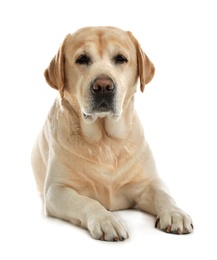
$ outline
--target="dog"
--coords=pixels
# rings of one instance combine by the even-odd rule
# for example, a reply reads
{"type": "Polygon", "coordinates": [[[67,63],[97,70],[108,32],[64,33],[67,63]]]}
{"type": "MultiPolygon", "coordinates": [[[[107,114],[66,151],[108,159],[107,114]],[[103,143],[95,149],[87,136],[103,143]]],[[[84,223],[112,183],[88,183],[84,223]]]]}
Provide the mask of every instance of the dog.
{"type": "Polygon", "coordinates": [[[126,31],[113,27],[102,27],[86,27],[66,36],[57,53],[50,63],[44,74],[47,82],[50,86],[58,91],[58,95],[49,113],[45,123],[35,143],[32,153],[32,166],[38,190],[42,194],[44,202],[44,210],[46,215],[65,220],[82,227],[88,229],[94,239],[109,241],[121,241],[129,238],[125,223],[113,211],[137,207],[140,210],[156,216],[155,227],[168,233],[187,234],[193,232],[193,225],[190,216],[180,209],[168,192],[158,175],[152,153],[144,136],[143,128],[134,108],[134,96],[139,81],[141,93],[154,76],[155,68],[153,64],[142,49],[138,41],[131,32],[126,31]]]}

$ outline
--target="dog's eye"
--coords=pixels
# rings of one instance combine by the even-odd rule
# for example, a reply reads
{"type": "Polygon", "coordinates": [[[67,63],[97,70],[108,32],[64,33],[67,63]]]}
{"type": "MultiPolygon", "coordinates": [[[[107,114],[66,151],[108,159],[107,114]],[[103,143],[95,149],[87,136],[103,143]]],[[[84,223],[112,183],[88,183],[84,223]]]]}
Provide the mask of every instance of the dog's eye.
{"type": "Polygon", "coordinates": [[[117,64],[121,64],[129,62],[128,61],[126,57],[120,54],[116,55],[114,58],[114,62],[117,64]]]}
{"type": "Polygon", "coordinates": [[[88,65],[90,62],[90,58],[86,55],[81,55],[81,57],[80,55],[76,61],[76,63],[80,64],[81,65],[88,65]]]}

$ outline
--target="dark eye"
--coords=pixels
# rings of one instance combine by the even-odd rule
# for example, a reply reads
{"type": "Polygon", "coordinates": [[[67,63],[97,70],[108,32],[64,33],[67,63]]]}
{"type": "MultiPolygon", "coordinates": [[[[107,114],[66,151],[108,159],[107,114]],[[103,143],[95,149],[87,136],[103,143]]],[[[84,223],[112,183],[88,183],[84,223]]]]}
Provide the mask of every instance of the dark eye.
{"type": "Polygon", "coordinates": [[[90,58],[86,55],[81,55],[81,57],[80,55],[76,61],[76,63],[80,64],[81,65],[88,65],[90,62],[90,58]]]}
{"type": "Polygon", "coordinates": [[[117,64],[121,64],[129,62],[128,61],[126,57],[120,54],[116,55],[114,58],[114,62],[117,64]]]}

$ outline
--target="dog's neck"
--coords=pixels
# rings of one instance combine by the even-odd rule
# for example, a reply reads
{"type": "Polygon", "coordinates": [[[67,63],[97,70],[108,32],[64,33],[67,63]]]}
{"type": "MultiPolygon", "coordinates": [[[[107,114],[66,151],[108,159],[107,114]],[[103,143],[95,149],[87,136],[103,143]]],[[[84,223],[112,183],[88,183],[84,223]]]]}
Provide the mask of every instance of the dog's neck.
{"type": "Polygon", "coordinates": [[[116,119],[111,118],[106,116],[102,118],[98,118],[94,121],[90,123],[87,123],[80,112],[76,107],[72,107],[67,100],[63,99],[61,103],[62,108],[67,110],[69,111],[68,115],[70,115],[70,113],[76,114],[76,117],[80,126],[81,131],[86,140],[90,142],[98,142],[102,140],[104,138],[110,137],[123,140],[127,138],[132,130],[134,117],[136,116],[135,112],[131,112],[134,111],[134,101],[132,97],[132,99],[127,105],[124,109],[120,118],[116,119]]]}
{"type": "Polygon", "coordinates": [[[93,142],[97,142],[101,140],[105,137],[111,137],[119,139],[126,139],[129,134],[129,128],[126,124],[125,119],[122,115],[118,120],[114,120],[108,117],[100,118],[99,118],[93,122],[87,124],[83,119],[79,122],[81,122],[81,129],[83,134],[88,140],[93,142]]]}
{"type": "Polygon", "coordinates": [[[118,119],[116,117],[115,119],[108,116],[101,118],[100,117],[92,123],[86,123],[84,119],[80,119],[82,132],[83,133],[85,137],[92,141],[96,142],[101,140],[105,137],[110,137],[123,140],[127,138],[132,130],[133,120],[135,116],[134,105],[134,99],[132,98],[131,100],[123,110],[123,111],[121,115],[118,119]]]}

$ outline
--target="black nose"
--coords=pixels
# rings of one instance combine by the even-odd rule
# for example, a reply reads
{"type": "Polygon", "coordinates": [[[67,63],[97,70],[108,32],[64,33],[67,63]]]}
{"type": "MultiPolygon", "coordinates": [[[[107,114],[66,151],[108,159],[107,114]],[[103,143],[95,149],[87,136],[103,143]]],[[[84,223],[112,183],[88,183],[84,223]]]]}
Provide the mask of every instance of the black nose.
{"type": "Polygon", "coordinates": [[[115,88],[115,86],[112,80],[108,78],[99,78],[95,80],[92,86],[92,90],[94,94],[109,94],[113,93],[113,92],[115,88]]]}

